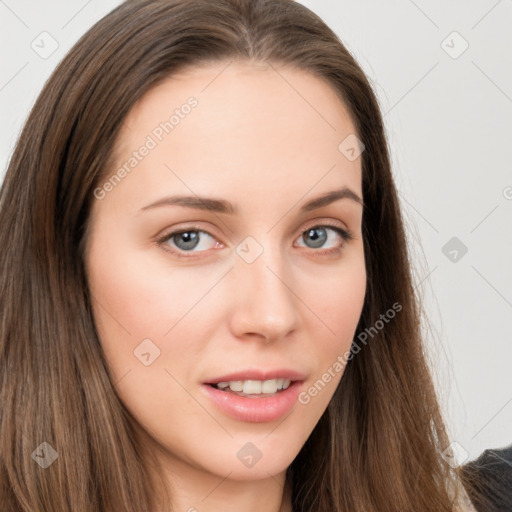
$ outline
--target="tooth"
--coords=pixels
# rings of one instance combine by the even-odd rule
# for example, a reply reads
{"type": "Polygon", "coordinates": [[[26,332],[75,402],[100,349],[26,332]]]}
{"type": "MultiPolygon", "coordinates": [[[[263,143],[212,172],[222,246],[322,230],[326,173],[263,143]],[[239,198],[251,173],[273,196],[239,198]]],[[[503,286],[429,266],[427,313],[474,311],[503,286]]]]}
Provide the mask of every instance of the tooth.
{"type": "Polygon", "coordinates": [[[229,384],[230,389],[233,391],[239,391],[239,392],[243,390],[243,382],[241,381],[230,381],[229,384]]]}
{"type": "Polygon", "coordinates": [[[238,392],[242,392],[245,394],[273,394],[280,390],[286,390],[290,385],[292,380],[283,378],[278,378],[274,379],[270,379],[265,381],[252,380],[238,381],[225,381],[217,383],[217,388],[223,390],[229,388],[233,391],[238,392]]]}
{"type": "Polygon", "coordinates": [[[262,390],[262,385],[261,381],[249,380],[243,382],[243,393],[246,394],[260,394],[262,390]]]}
{"type": "Polygon", "coordinates": [[[263,393],[276,393],[277,389],[278,389],[277,384],[277,379],[271,379],[273,380],[268,380],[263,382],[261,389],[262,394],[263,393]]]}

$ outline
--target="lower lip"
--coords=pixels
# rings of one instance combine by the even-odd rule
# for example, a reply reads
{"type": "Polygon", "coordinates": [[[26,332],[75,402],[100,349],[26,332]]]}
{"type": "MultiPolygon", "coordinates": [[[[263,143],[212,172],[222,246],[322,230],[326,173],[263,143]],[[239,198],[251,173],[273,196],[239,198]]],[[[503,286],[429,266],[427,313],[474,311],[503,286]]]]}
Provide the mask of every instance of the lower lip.
{"type": "Polygon", "coordinates": [[[257,398],[258,397],[243,397],[230,392],[222,391],[212,386],[206,384],[202,385],[202,389],[211,400],[226,414],[240,421],[258,423],[275,421],[289,413],[297,401],[302,385],[302,381],[296,381],[291,383],[287,389],[278,393],[274,396],[257,398]]]}

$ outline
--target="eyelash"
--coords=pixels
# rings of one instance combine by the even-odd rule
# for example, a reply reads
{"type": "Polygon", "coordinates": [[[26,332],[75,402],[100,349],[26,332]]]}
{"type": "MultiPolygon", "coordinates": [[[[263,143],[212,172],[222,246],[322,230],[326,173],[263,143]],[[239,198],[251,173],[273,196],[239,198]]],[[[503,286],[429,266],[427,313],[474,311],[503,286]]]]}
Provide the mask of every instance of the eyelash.
{"type": "MultiPolygon", "coordinates": [[[[301,232],[301,236],[308,231],[315,228],[329,228],[335,231],[343,239],[343,245],[323,251],[312,249],[314,256],[327,256],[339,254],[344,247],[345,243],[353,239],[353,235],[347,230],[342,227],[338,224],[327,222],[320,224],[314,224],[306,228],[301,232]]],[[[165,243],[175,236],[183,233],[192,231],[204,233],[215,239],[215,236],[203,229],[197,226],[189,226],[172,232],[163,236],[156,241],[157,245],[162,247],[166,251],[171,253],[179,258],[194,258],[194,256],[186,256],[186,252],[194,253],[191,251],[181,251],[167,247],[164,247],[165,243]]],[[[199,251],[203,253],[208,251],[199,251]]]]}

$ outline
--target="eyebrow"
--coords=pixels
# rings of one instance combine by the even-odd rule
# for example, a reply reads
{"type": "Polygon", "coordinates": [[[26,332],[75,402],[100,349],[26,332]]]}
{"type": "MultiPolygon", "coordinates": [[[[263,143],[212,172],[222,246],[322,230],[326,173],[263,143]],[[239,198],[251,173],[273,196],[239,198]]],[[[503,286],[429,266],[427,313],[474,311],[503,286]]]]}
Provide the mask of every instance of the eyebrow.
{"type": "MultiPolygon", "coordinates": [[[[196,196],[169,196],[160,199],[150,204],[143,207],[140,211],[144,211],[159,207],[176,205],[195,209],[212,211],[219,213],[234,215],[239,213],[238,208],[230,202],[226,200],[196,196]]],[[[300,212],[305,213],[328,205],[338,200],[345,199],[351,200],[363,206],[363,200],[353,191],[347,187],[325,193],[310,200],[301,207],[300,212]]]]}

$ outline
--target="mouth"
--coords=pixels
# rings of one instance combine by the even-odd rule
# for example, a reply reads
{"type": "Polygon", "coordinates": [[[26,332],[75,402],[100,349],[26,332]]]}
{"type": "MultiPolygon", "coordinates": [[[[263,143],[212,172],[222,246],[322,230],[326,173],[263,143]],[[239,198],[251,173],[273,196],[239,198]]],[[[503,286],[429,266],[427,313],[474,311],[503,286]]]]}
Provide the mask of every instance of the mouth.
{"type": "Polygon", "coordinates": [[[289,388],[293,381],[283,377],[265,380],[239,380],[223,381],[216,383],[208,384],[211,386],[223,392],[235,394],[239,396],[253,398],[259,398],[275,396],[280,393],[289,388]]]}
{"type": "Polygon", "coordinates": [[[202,389],[205,394],[221,412],[239,421],[259,423],[275,421],[290,413],[297,401],[298,396],[306,378],[303,374],[294,371],[282,370],[272,372],[254,371],[242,372],[228,375],[203,383],[202,389]]]}

